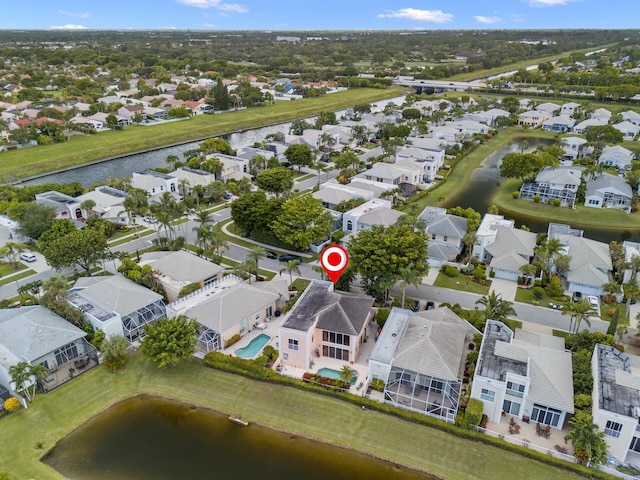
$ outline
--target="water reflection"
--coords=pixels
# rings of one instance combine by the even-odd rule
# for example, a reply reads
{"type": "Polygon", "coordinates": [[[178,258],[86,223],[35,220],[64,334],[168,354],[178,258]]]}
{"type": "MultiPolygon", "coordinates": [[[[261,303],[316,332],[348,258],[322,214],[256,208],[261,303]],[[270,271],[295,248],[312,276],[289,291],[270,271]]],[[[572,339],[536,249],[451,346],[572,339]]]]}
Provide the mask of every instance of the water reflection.
{"type": "Polygon", "coordinates": [[[426,474],[410,470],[357,453],[256,426],[244,427],[237,425],[221,414],[164,399],[143,396],[127,400],[113,407],[65,437],[43,461],[69,478],[123,480],[152,480],[195,478],[212,478],[228,480],[244,480],[253,478],[282,479],[303,478],[307,480],[335,479],[406,480],[428,480],[434,478],[426,474]]]}

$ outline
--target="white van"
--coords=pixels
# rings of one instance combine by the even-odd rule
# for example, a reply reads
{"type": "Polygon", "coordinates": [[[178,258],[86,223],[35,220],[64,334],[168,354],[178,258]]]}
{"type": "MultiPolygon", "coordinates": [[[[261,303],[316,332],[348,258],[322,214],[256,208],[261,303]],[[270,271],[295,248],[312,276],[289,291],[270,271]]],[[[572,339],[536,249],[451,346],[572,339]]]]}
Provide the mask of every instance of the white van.
{"type": "Polygon", "coordinates": [[[36,258],[35,254],[26,252],[28,253],[21,253],[20,258],[23,261],[30,263],[35,262],[37,258],[36,258]]]}

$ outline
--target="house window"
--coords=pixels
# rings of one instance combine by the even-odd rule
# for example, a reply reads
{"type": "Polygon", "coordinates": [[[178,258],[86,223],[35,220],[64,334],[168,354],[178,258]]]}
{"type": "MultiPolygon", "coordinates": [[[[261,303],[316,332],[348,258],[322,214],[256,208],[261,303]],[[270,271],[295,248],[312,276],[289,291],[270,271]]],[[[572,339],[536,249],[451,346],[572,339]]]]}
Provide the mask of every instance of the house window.
{"type": "Polygon", "coordinates": [[[288,360],[288,353],[286,352],[284,352],[283,357],[284,360],[288,360]]]}
{"type": "Polygon", "coordinates": [[[272,314],[272,308],[270,305],[268,308],[267,306],[266,312],[266,316],[267,318],[271,318],[272,314]]]}
{"type": "Polygon", "coordinates": [[[561,411],[553,408],[543,406],[536,404],[534,404],[531,417],[531,421],[533,421],[547,425],[558,427],[560,421],[561,411]]]}
{"type": "Polygon", "coordinates": [[[435,233],[431,235],[431,239],[434,240],[436,240],[436,235],[435,233]]]}
{"type": "Polygon", "coordinates": [[[353,230],[353,224],[351,220],[348,220],[347,223],[347,230],[353,230]]]}
{"type": "Polygon", "coordinates": [[[617,438],[619,437],[622,429],[622,424],[609,420],[608,420],[605,427],[604,431],[605,435],[617,438]]]}
{"type": "Polygon", "coordinates": [[[495,391],[483,388],[481,391],[481,396],[480,394],[481,399],[490,402],[494,402],[495,398],[495,391]]]}
{"type": "Polygon", "coordinates": [[[507,413],[508,414],[518,416],[520,411],[521,404],[513,401],[507,400],[505,400],[503,404],[503,411],[507,413]]]}
{"type": "Polygon", "coordinates": [[[444,242],[447,242],[448,240],[448,236],[444,236],[443,239],[444,242]]]}
{"type": "Polygon", "coordinates": [[[508,381],[507,383],[507,387],[506,394],[517,397],[522,398],[525,390],[525,385],[516,383],[514,382],[508,381]]]}
{"type": "Polygon", "coordinates": [[[288,339],[288,346],[289,350],[298,351],[299,347],[299,344],[298,340],[289,338],[291,339],[288,339]]]}

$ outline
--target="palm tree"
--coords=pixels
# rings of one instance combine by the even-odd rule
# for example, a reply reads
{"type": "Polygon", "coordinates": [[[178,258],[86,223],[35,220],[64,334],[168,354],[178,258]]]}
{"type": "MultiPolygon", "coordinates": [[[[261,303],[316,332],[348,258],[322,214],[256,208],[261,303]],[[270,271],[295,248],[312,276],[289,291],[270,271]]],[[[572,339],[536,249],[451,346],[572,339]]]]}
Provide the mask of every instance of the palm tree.
{"type": "Polygon", "coordinates": [[[330,157],[333,148],[336,144],[337,142],[334,136],[329,133],[322,133],[319,137],[319,141],[323,146],[325,150],[325,152],[328,151],[327,158],[330,157]]]}
{"type": "Polygon", "coordinates": [[[629,262],[625,262],[622,266],[623,269],[627,269],[631,271],[631,279],[628,281],[635,283],[637,282],[637,276],[640,271],[640,256],[636,255],[633,255],[629,262]]]}
{"type": "Polygon", "coordinates": [[[58,273],[53,275],[43,283],[42,287],[44,296],[48,296],[54,300],[58,301],[62,301],[66,297],[68,288],[68,284],[66,278],[62,275],[58,273]]]}
{"type": "Polygon", "coordinates": [[[247,252],[245,261],[249,262],[253,265],[255,265],[255,271],[256,281],[259,277],[259,261],[264,258],[265,258],[266,254],[266,250],[261,246],[258,245],[253,247],[247,252]]]}
{"type": "Polygon", "coordinates": [[[114,335],[107,338],[102,342],[101,349],[103,356],[105,365],[113,372],[125,366],[128,360],[128,352],[130,345],[128,341],[121,335],[114,335]]]}
{"type": "Polygon", "coordinates": [[[179,192],[180,190],[183,196],[187,196],[190,192],[189,188],[190,184],[189,180],[185,178],[180,178],[178,182],[179,184],[179,192]]]}
{"type": "Polygon", "coordinates": [[[94,200],[90,199],[86,199],[81,203],[80,208],[85,211],[86,211],[88,217],[94,214],[93,210],[96,206],[96,202],[94,200]]]}
{"type": "Polygon", "coordinates": [[[225,239],[224,235],[220,229],[211,229],[208,239],[210,247],[203,253],[209,258],[211,258],[214,263],[220,264],[222,256],[221,255],[221,251],[229,248],[229,243],[225,239]]]}
{"type": "Polygon", "coordinates": [[[526,264],[521,266],[519,270],[523,275],[525,279],[525,286],[529,285],[529,280],[533,280],[537,272],[538,268],[536,265],[530,264],[526,264]]]}
{"type": "Polygon", "coordinates": [[[4,246],[0,251],[1,255],[6,257],[9,262],[13,264],[14,270],[18,270],[19,266],[19,254],[25,250],[26,246],[25,244],[16,242],[7,242],[4,246]]]}
{"type": "Polygon", "coordinates": [[[280,276],[284,271],[288,272],[290,276],[290,284],[293,283],[292,274],[292,273],[296,272],[299,276],[300,272],[298,266],[300,262],[297,260],[289,260],[286,265],[286,267],[282,268],[279,272],[280,276]]]}
{"type": "Polygon", "coordinates": [[[351,383],[352,380],[357,377],[357,372],[351,367],[349,365],[345,364],[341,369],[339,373],[340,380],[341,380],[346,383],[351,383]]]}
{"type": "Polygon", "coordinates": [[[399,272],[400,282],[402,290],[402,299],[401,308],[405,308],[405,298],[406,288],[409,284],[414,286],[417,288],[422,280],[422,275],[416,271],[413,265],[409,265],[406,267],[400,267],[399,272]]]}
{"type": "Polygon", "coordinates": [[[473,246],[477,243],[478,238],[477,233],[476,231],[469,231],[463,236],[462,240],[465,246],[466,254],[470,257],[472,253],[473,246]]]}
{"type": "Polygon", "coordinates": [[[489,294],[484,296],[475,302],[477,304],[485,305],[485,312],[486,318],[501,321],[505,320],[510,315],[515,315],[515,311],[512,302],[502,299],[501,294],[497,294],[493,289],[489,294]]]}
{"type": "Polygon", "coordinates": [[[583,321],[589,326],[591,325],[590,320],[596,316],[596,313],[591,309],[591,305],[588,299],[585,299],[580,302],[571,304],[571,305],[568,309],[563,311],[562,314],[571,316],[569,329],[570,333],[578,333],[580,326],[583,321]]]}
{"type": "Polygon", "coordinates": [[[551,238],[541,243],[536,252],[541,261],[545,264],[546,270],[547,275],[550,276],[553,268],[555,259],[560,255],[564,247],[560,239],[556,238],[551,238]]]}
{"type": "Polygon", "coordinates": [[[21,362],[15,365],[14,365],[9,368],[9,374],[16,390],[21,392],[30,403],[35,399],[37,380],[45,378],[48,374],[47,369],[41,365],[31,365],[26,362],[21,362]]]}
{"type": "Polygon", "coordinates": [[[529,143],[525,138],[518,143],[518,148],[522,154],[523,152],[529,148],[529,143]]]}
{"type": "Polygon", "coordinates": [[[178,156],[171,154],[166,157],[166,163],[171,166],[173,170],[177,170],[178,163],[180,163],[180,160],[178,156]]]}
{"type": "Polygon", "coordinates": [[[598,432],[598,426],[593,423],[593,419],[591,415],[582,411],[577,411],[575,416],[568,422],[572,427],[569,434],[564,437],[565,442],[570,439],[574,448],[575,456],[581,464],[589,466],[596,466],[606,463],[608,457],[607,444],[604,438],[605,432],[598,432]]]}

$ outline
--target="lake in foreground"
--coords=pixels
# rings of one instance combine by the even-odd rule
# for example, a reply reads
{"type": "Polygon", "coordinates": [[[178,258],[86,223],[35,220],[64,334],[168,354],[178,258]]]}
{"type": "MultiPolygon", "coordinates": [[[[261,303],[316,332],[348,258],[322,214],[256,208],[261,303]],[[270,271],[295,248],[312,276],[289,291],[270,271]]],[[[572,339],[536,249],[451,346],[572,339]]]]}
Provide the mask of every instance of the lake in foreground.
{"type": "Polygon", "coordinates": [[[254,425],[244,427],[231,421],[224,415],[178,402],[147,396],[140,396],[129,399],[110,408],[61,440],[43,461],[70,479],[94,480],[98,479],[121,480],[212,478],[227,480],[303,478],[307,480],[334,479],[403,480],[434,479],[427,474],[403,468],[365,455],[254,425]]]}

